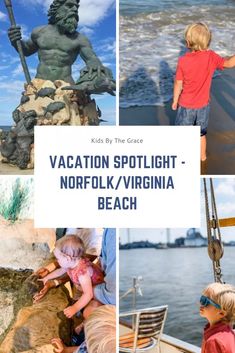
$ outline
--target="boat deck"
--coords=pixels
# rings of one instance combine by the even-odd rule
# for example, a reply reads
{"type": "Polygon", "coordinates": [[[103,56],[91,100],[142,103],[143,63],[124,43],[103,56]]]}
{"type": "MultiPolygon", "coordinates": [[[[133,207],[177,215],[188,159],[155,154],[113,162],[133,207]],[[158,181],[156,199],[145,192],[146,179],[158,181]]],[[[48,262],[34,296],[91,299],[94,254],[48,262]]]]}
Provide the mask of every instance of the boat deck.
{"type": "MultiPolygon", "coordinates": [[[[160,351],[155,347],[146,351],[149,353],[180,353],[178,352],[185,353],[200,353],[201,349],[198,347],[185,342],[167,335],[163,334],[161,340],[160,347],[160,351]]],[[[119,326],[119,332],[120,336],[126,333],[131,332],[130,328],[127,327],[121,324],[119,326]]]]}

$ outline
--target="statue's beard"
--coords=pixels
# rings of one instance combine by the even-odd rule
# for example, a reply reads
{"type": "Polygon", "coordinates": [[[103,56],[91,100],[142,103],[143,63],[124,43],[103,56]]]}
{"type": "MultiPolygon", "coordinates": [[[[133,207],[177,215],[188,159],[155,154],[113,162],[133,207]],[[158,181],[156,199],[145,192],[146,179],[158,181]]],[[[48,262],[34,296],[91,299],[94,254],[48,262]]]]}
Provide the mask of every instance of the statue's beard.
{"type": "Polygon", "coordinates": [[[78,15],[70,15],[65,18],[63,15],[63,18],[59,18],[56,22],[56,24],[59,28],[62,33],[67,33],[72,34],[76,31],[78,24],[78,15]]]}

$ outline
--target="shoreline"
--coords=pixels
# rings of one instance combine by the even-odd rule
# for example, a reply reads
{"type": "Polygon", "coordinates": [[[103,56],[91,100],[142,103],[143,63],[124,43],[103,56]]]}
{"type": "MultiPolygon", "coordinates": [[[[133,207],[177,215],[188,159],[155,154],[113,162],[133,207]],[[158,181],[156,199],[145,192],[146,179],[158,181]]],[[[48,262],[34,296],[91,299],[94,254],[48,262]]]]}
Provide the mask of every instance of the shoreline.
{"type": "MultiPolygon", "coordinates": [[[[211,97],[211,106],[210,115],[207,138],[207,161],[203,163],[202,174],[215,175],[231,175],[235,174],[235,99],[234,95],[235,89],[235,69],[227,69],[222,72],[221,76],[214,78],[212,82],[211,97]]],[[[163,106],[147,106],[124,108],[120,108],[119,125],[123,126],[132,125],[147,125],[151,126],[166,125],[174,125],[176,115],[176,111],[172,111],[171,106],[171,100],[163,106]]]]}

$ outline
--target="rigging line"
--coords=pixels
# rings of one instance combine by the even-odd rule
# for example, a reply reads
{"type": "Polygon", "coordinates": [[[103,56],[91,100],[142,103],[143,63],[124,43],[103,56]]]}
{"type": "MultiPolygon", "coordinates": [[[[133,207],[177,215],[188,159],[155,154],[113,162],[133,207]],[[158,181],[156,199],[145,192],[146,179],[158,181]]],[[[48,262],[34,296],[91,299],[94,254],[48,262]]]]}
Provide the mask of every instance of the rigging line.
{"type": "Polygon", "coordinates": [[[215,226],[218,232],[218,236],[220,243],[221,241],[221,235],[219,221],[217,212],[217,208],[216,206],[214,190],[212,178],[210,178],[211,193],[213,202],[213,211],[216,223],[215,222],[215,226]]]}
{"type": "Polygon", "coordinates": [[[212,179],[210,179],[210,191],[211,197],[212,217],[212,221],[213,223],[211,228],[211,223],[209,203],[208,197],[207,186],[206,178],[203,178],[204,187],[205,201],[206,218],[207,224],[208,249],[208,254],[212,261],[214,277],[215,281],[218,282],[223,283],[222,278],[222,274],[220,266],[220,259],[223,255],[223,249],[221,245],[221,236],[219,231],[219,239],[217,238],[216,233],[216,228],[217,230],[219,224],[218,219],[214,192],[212,179]],[[214,236],[213,238],[211,229],[213,226],[213,230],[214,236]]]}
{"type": "Polygon", "coordinates": [[[211,242],[212,238],[211,234],[210,219],[209,206],[208,195],[206,182],[206,178],[203,178],[204,187],[205,201],[206,218],[207,224],[207,228],[208,242],[211,242]]]}

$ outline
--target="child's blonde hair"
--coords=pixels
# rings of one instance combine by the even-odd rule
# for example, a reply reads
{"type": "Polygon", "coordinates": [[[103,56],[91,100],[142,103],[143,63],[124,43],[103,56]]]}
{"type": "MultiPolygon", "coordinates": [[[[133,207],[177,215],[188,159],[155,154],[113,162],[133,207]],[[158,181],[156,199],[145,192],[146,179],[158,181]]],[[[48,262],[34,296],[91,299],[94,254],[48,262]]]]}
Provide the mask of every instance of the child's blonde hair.
{"type": "Polygon", "coordinates": [[[87,344],[87,348],[89,353],[116,353],[116,311],[115,306],[111,305],[102,305],[93,311],[92,313],[85,322],[85,335],[87,344]]]}
{"type": "Polygon", "coordinates": [[[213,283],[209,285],[204,289],[203,294],[211,299],[216,303],[220,305],[222,310],[225,311],[226,314],[223,320],[224,321],[231,323],[235,322],[235,287],[229,284],[213,283]]]}
{"type": "Polygon", "coordinates": [[[199,51],[208,49],[209,46],[211,41],[212,36],[210,31],[207,25],[203,23],[195,23],[188,26],[185,31],[185,39],[187,43],[189,49],[193,51],[199,51]]]}
{"type": "Polygon", "coordinates": [[[84,256],[85,252],[84,245],[81,239],[76,235],[66,235],[57,241],[55,245],[55,249],[59,250],[62,254],[68,257],[72,260],[78,259],[84,256]]]}

